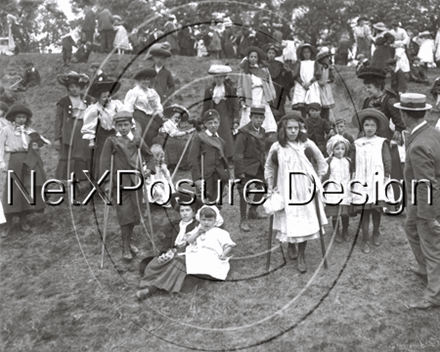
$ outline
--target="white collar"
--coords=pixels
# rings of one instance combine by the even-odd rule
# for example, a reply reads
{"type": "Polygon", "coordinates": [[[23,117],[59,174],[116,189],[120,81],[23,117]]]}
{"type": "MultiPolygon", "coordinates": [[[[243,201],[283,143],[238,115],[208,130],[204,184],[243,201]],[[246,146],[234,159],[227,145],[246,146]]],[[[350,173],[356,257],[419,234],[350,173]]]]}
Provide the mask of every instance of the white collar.
{"type": "MultiPolygon", "coordinates": [[[[130,141],[133,141],[134,137],[133,133],[130,131],[127,135],[126,137],[130,139],[130,141]]],[[[121,132],[116,132],[116,136],[118,137],[122,137],[123,136],[119,133],[121,132]]]]}
{"type": "Polygon", "coordinates": [[[411,130],[411,135],[415,133],[414,132],[422,127],[426,124],[427,124],[426,120],[422,120],[424,121],[420,123],[420,124],[413,128],[412,132],[411,130]]]}
{"type": "Polygon", "coordinates": [[[207,132],[208,136],[214,137],[213,136],[219,137],[218,133],[215,134],[215,135],[211,133],[208,129],[206,129],[206,134],[207,132]]]}

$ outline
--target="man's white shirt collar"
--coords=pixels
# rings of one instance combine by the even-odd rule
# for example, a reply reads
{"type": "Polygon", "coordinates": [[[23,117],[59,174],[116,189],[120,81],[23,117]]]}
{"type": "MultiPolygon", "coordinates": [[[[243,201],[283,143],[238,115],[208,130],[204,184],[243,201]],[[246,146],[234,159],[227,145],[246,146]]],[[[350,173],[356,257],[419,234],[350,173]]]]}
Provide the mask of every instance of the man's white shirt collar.
{"type": "MultiPolygon", "coordinates": [[[[134,136],[132,132],[130,131],[127,135],[126,137],[130,139],[132,141],[134,138],[134,136]]],[[[121,133],[120,132],[116,132],[116,136],[118,137],[122,137],[121,133]]]]}

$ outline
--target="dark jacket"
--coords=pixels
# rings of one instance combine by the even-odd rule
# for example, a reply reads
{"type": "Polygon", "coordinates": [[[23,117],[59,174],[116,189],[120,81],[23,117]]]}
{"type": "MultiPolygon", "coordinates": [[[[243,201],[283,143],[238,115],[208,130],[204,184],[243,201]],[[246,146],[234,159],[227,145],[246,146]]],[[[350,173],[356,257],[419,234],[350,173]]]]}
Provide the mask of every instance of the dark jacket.
{"type": "Polygon", "coordinates": [[[426,70],[425,68],[421,66],[417,66],[411,65],[410,68],[410,80],[419,83],[427,83],[428,81],[428,79],[426,75],[426,70]]]}
{"type": "Polygon", "coordinates": [[[417,187],[417,202],[415,206],[417,209],[417,216],[422,219],[433,220],[440,215],[440,132],[428,124],[425,124],[411,135],[406,144],[405,177],[405,181],[408,186],[406,189],[409,202],[413,194],[411,184],[413,180],[428,180],[432,187],[432,205],[428,205],[428,188],[425,183],[420,182],[417,187]]]}
{"type": "Polygon", "coordinates": [[[331,128],[330,123],[326,120],[320,117],[316,120],[311,120],[313,118],[309,117],[306,119],[307,137],[315,143],[318,147],[321,145],[326,145],[326,135],[330,132],[331,128]]]}
{"type": "Polygon", "coordinates": [[[264,128],[262,127],[257,132],[250,121],[249,123],[242,127],[239,131],[236,138],[234,155],[233,158],[235,167],[234,169],[236,177],[241,174],[248,174],[246,175],[256,176],[261,166],[264,170],[265,162],[265,145],[266,141],[264,128]]]}
{"type": "Polygon", "coordinates": [[[94,11],[90,9],[86,14],[84,20],[82,27],[82,30],[85,31],[94,31],[95,29],[95,15],[94,11]]]}
{"type": "Polygon", "coordinates": [[[205,140],[212,140],[213,137],[209,137],[205,132],[201,132],[195,136],[191,144],[189,155],[189,160],[191,167],[192,176],[193,182],[202,178],[201,169],[201,154],[204,158],[204,178],[207,179],[213,174],[214,170],[219,174],[221,179],[226,180],[229,178],[228,163],[225,157],[225,151],[226,143],[221,137],[215,137],[216,142],[215,143],[221,147],[218,148],[205,142],[205,140]]]}
{"type": "Polygon", "coordinates": [[[114,23],[113,17],[110,11],[107,8],[103,10],[97,15],[98,27],[98,31],[105,30],[114,30],[113,25],[113,21],[114,23]]]}
{"type": "Polygon", "coordinates": [[[27,69],[25,72],[22,83],[24,86],[33,87],[41,84],[41,78],[39,72],[36,68],[32,67],[31,69],[27,69]]]}
{"type": "Polygon", "coordinates": [[[391,73],[391,81],[390,86],[391,84],[391,90],[398,94],[401,93],[405,93],[407,90],[407,85],[406,78],[404,72],[400,69],[399,69],[395,72],[391,73]]]}
{"type": "MultiPolygon", "coordinates": [[[[239,110],[237,93],[236,88],[224,81],[226,101],[229,109],[229,116],[231,120],[231,125],[234,123],[239,123],[239,110]]],[[[205,92],[202,112],[201,116],[203,116],[206,111],[210,109],[214,109],[214,106],[212,98],[215,85],[215,82],[211,87],[205,90],[205,92]]]]}
{"type": "MultiPolygon", "coordinates": [[[[163,233],[165,234],[159,254],[160,255],[167,252],[170,248],[175,248],[175,242],[180,230],[180,220],[175,220],[170,223],[168,223],[165,227],[164,225],[163,233]]],[[[186,232],[187,233],[191,231],[198,226],[199,222],[194,219],[193,222],[186,226],[186,232]]]]}
{"type": "MultiPolygon", "coordinates": [[[[71,145],[71,137],[75,129],[80,131],[83,124],[82,122],[75,125],[75,120],[72,116],[72,103],[69,96],[64,96],[56,105],[55,127],[54,136],[55,141],[60,139],[62,144],[71,145]]],[[[89,105],[90,101],[81,96],[84,100],[85,105],[89,105]]]]}

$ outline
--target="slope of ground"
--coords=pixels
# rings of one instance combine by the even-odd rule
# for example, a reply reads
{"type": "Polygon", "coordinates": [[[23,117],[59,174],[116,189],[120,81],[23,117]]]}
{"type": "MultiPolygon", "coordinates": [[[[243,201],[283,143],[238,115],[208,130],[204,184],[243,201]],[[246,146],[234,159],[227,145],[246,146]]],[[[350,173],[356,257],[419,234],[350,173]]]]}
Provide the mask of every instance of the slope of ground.
{"type": "MultiPolygon", "coordinates": [[[[153,253],[162,236],[160,226],[176,216],[172,210],[153,209],[154,235],[148,234],[146,225],[136,227],[134,238],[143,254],[128,264],[120,261],[120,234],[113,209],[109,229],[104,269],[99,270],[103,205],[99,197],[95,197],[95,204],[70,208],[67,203],[57,207],[48,207],[44,215],[30,216],[32,231],[26,234],[16,227],[10,236],[1,240],[0,256],[1,288],[0,292],[2,351],[165,351],[246,349],[252,351],[440,351],[440,309],[424,312],[408,310],[404,304],[422,297],[423,283],[406,269],[415,262],[403,230],[404,215],[382,217],[383,244],[368,255],[363,254],[356,243],[359,217],[350,219],[350,241],[339,245],[333,244],[330,250],[328,270],[318,269],[321,257],[319,244],[316,240],[307,245],[308,273],[298,275],[295,261],[287,260],[279,246],[272,252],[270,273],[266,272],[266,257],[268,221],[253,222],[251,233],[241,233],[238,229],[238,206],[225,205],[222,212],[226,221],[226,226],[237,246],[228,281],[207,283],[195,292],[184,294],[159,294],[140,303],[133,299],[139,278],[137,271],[140,258],[153,253]]],[[[10,58],[0,56],[0,76],[3,83],[14,83],[14,75],[21,72],[26,61],[32,60],[42,75],[42,85],[19,96],[34,110],[33,127],[52,139],[55,103],[65,94],[65,88],[56,83],[56,75],[64,71],[60,55],[29,55],[10,58]]],[[[204,88],[211,82],[206,72],[211,62],[207,59],[175,57],[167,64],[178,82],[178,90],[173,100],[188,106],[195,105],[190,111],[198,117],[204,88]]],[[[352,99],[358,107],[362,98],[362,84],[354,77],[354,69],[340,68],[341,73],[334,86],[337,105],[335,114],[349,120],[354,110],[352,99]]],[[[113,56],[103,68],[116,78],[123,71],[133,56],[113,56]]],[[[136,59],[120,78],[124,86],[117,95],[121,98],[132,85],[131,76],[143,63],[136,59]]],[[[53,177],[58,155],[52,148],[43,148],[42,155],[48,176],[53,177]]],[[[427,94],[428,87],[410,84],[410,90],[427,94]]],[[[332,226],[326,225],[325,243],[329,246],[332,226]]],[[[80,64],[70,68],[85,72],[88,65],[80,64]]],[[[238,61],[233,59],[231,65],[237,73],[238,61]]],[[[438,70],[429,72],[431,79],[440,74],[438,70]]],[[[104,61],[105,57],[97,55],[92,60],[104,61]]],[[[179,177],[190,177],[187,173],[181,172],[179,177]]]]}

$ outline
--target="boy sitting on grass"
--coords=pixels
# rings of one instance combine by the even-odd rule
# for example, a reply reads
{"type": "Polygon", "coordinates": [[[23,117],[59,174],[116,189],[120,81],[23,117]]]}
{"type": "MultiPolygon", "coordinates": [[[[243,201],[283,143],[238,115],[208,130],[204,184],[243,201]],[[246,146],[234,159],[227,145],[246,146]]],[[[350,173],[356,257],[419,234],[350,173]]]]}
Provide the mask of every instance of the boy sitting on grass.
{"type": "MultiPolygon", "coordinates": [[[[151,151],[139,136],[134,136],[131,131],[132,127],[132,113],[125,111],[121,111],[115,114],[113,121],[115,125],[116,135],[108,137],[105,142],[101,156],[100,170],[101,174],[107,170],[111,170],[111,156],[114,152],[113,179],[115,181],[112,187],[112,194],[116,195],[116,180],[117,170],[138,170],[140,173],[142,165],[139,160],[139,147],[141,150],[141,154],[146,162],[150,161],[152,157],[151,151]]],[[[122,235],[122,255],[124,260],[130,260],[133,258],[132,253],[136,255],[139,251],[131,242],[132,233],[135,225],[139,224],[141,212],[139,200],[142,200],[142,190],[140,187],[138,190],[122,191],[120,204],[116,204],[116,212],[122,235]]],[[[121,183],[122,187],[129,187],[138,184],[139,180],[135,175],[131,174],[122,175],[121,183]]],[[[144,173],[145,176],[149,175],[152,171],[148,170],[144,173]]],[[[116,197],[113,198],[115,204],[116,197]]]]}
{"type": "Polygon", "coordinates": [[[326,145],[326,140],[330,137],[334,135],[335,133],[329,122],[321,117],[321,105],[318,103],[311,103],[308,107],[308,116],[306,120],[307,137],[315,143],[322,152],[324,156],[327,156],[326,145]]]}
{"type": "Polygon", "coordinates": [[[192,178],[199,190],[204,189],[202,193],[202,201],[209,200],[209,201],[219,203],[224,185],[228,182],[229,176],[228,162],[225,156],[226,143],[217,133],[220,123],[220,118],[219,114],[216,110],[210,109],[203,115],[204,124],[207,129],[197,134],[194,138],[190,147],[189,158],[192,174],[192,178]],[[223,186],[219,187],[217,186],[218,180],[221,180],[223,186]],[[204,180],[204,188],[201,187],[204,180]]]}

